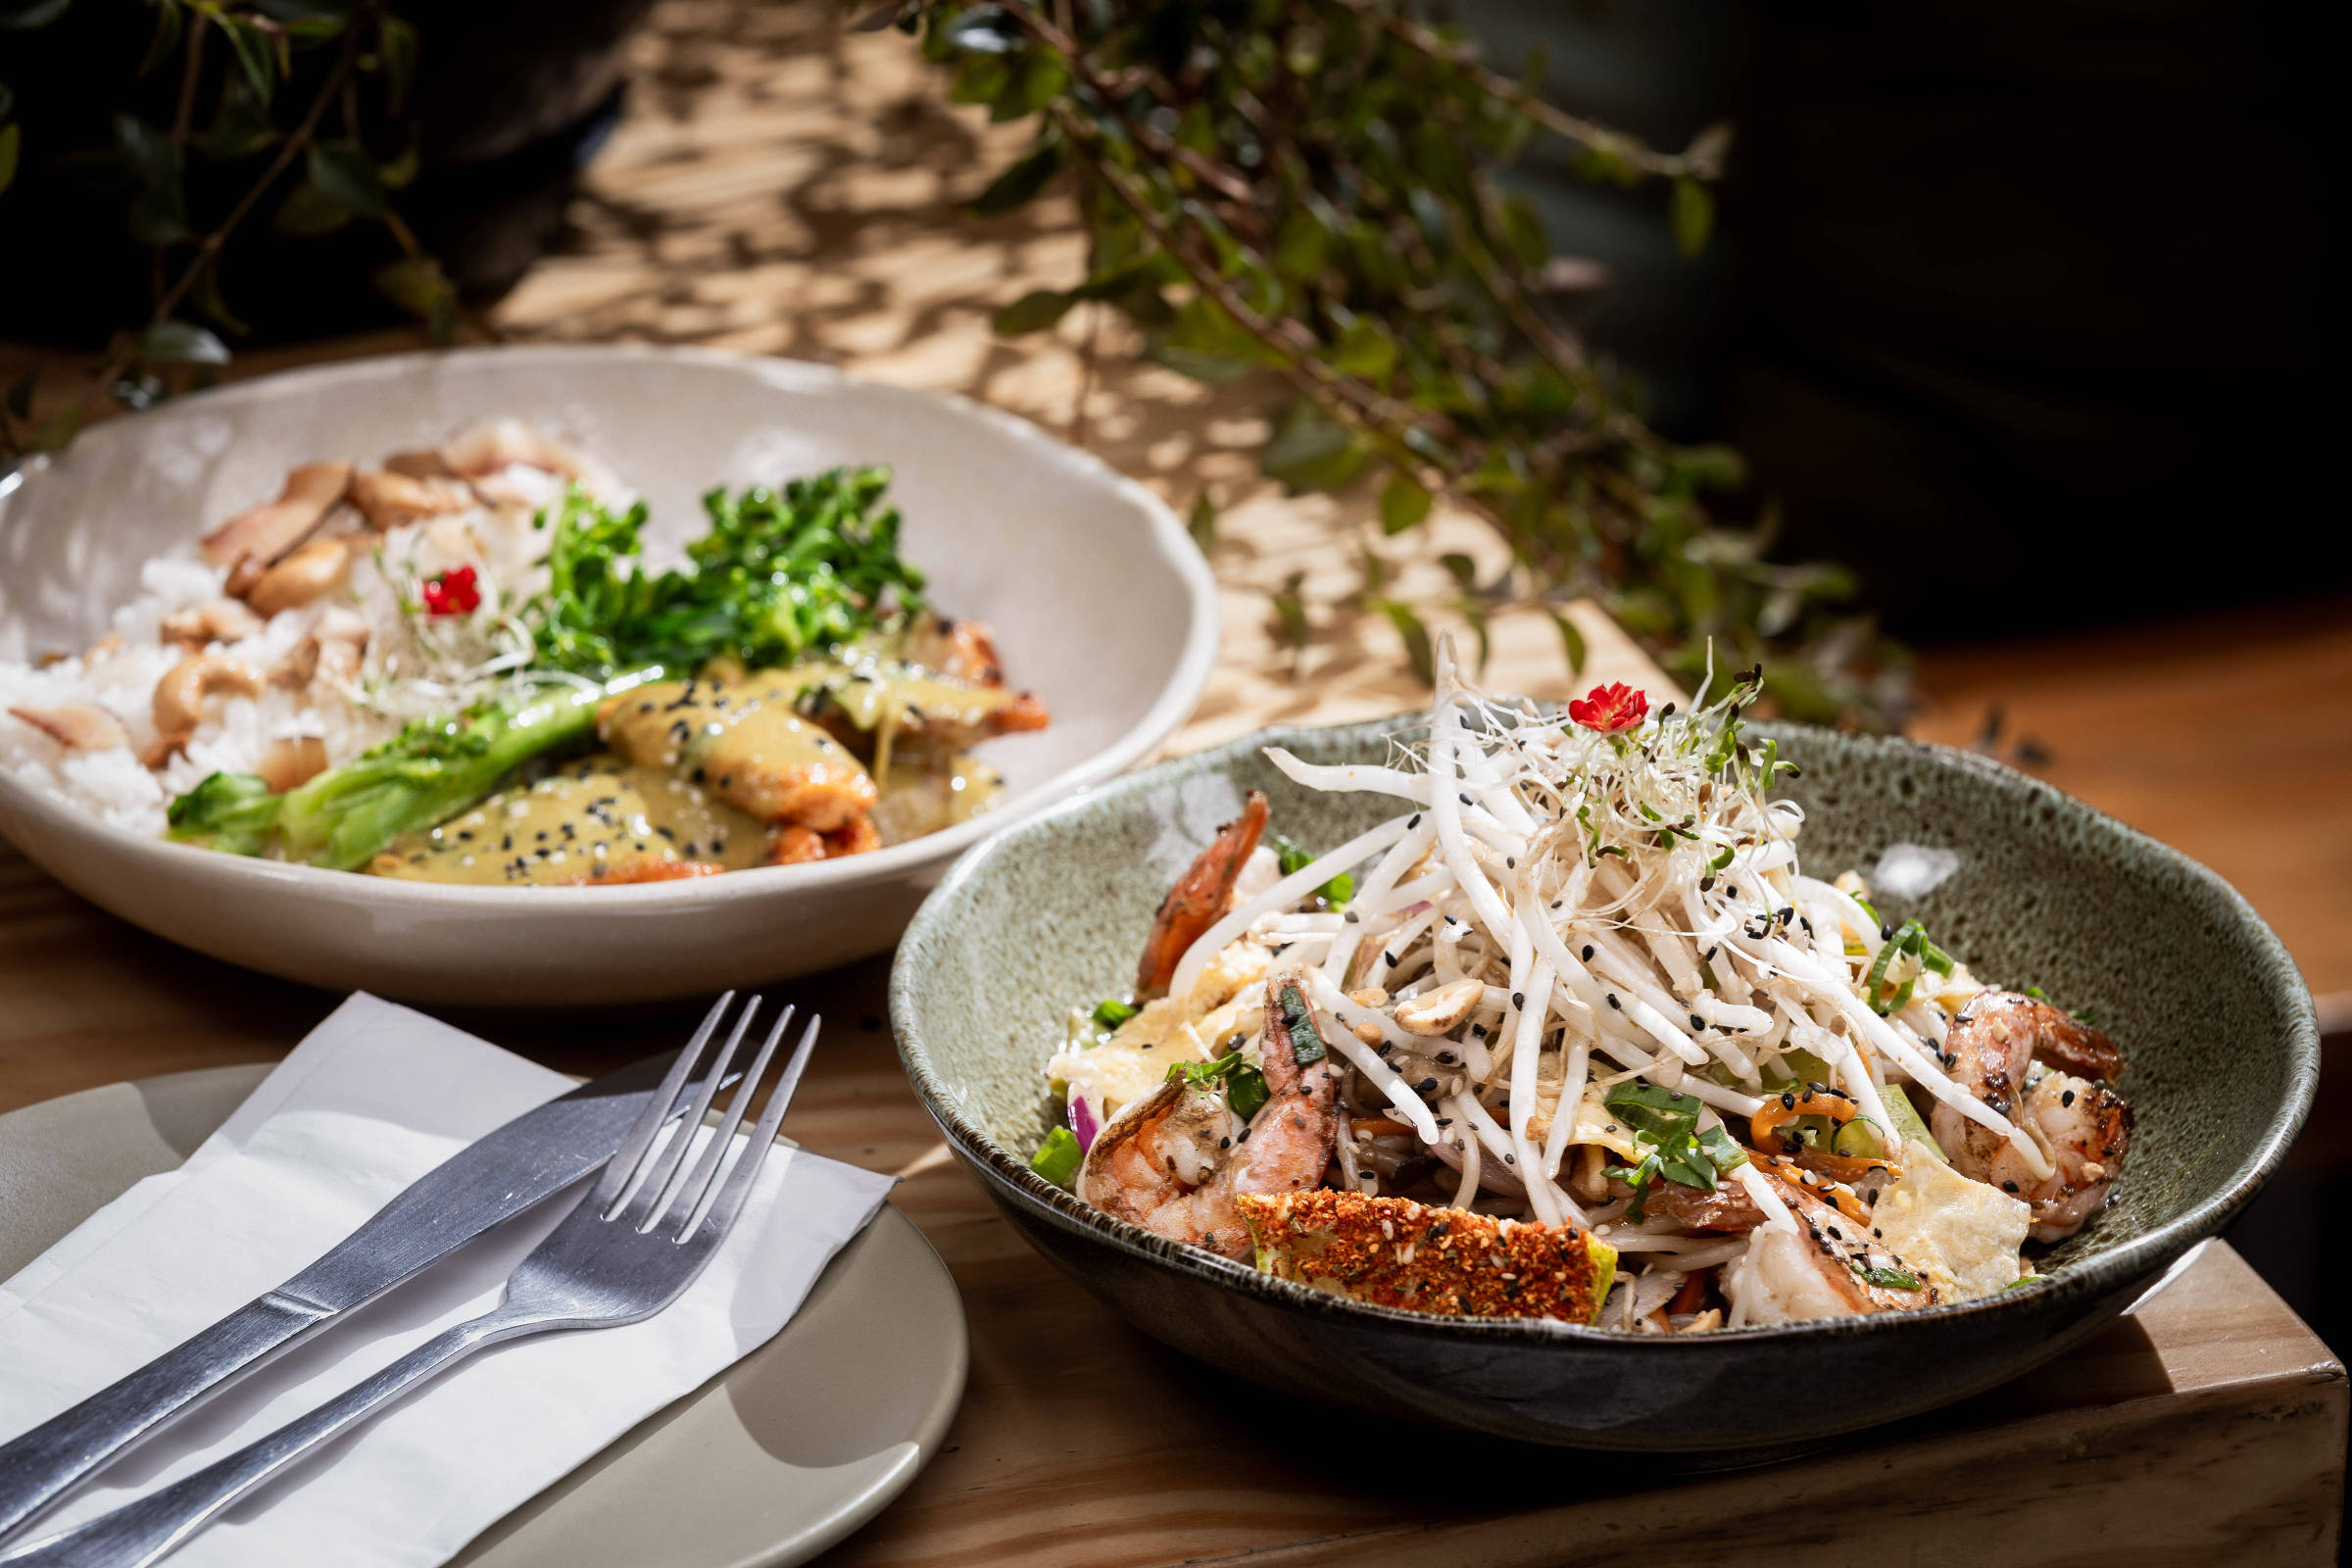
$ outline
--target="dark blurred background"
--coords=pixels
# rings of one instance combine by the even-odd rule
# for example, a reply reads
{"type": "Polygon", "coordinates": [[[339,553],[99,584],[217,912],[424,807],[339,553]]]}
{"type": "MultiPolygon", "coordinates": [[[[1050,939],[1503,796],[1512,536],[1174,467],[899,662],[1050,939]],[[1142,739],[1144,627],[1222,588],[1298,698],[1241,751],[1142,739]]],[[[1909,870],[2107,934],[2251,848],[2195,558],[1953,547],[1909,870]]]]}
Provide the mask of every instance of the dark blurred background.
{"type": "Polygon", "coordinates": [[[1920,643],[2047,631],[2313,592],[2344,581],[2341,502],[2328,500],[2342,400],[2331,372],[2342,314],[2333,288],[2337,8],[2253,0],[1721,4],[1711,0],[1456,0],[1455,15],[1503,58],[1544,48],[1552,96],[1672,150],[1719,120],[1737,124],[1716,244],[1695,262],[1675,255],[1656,189],[1626,193],[1576,179],[1565,144],[1547,140],[1520,169],[1560,244],[1606,267],[1607,286],[1571,307],[1591,338],[1645,380],[1665,430],[1743,448],[1763,490],[1787,503],[1788,549],[1851,563],[1896,634],[1920,643]]]}

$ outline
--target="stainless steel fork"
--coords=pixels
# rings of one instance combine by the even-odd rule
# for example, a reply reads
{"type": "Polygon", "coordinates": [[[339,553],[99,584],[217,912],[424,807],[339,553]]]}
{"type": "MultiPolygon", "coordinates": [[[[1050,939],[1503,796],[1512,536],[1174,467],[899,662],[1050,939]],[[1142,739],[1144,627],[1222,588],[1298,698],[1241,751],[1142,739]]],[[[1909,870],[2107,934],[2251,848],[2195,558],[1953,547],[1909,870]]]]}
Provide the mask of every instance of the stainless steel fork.
{"type": "Polygon", "coordinates": [[[245,1493],[400,1396],[485,1347],[540,1333],[619,1326],[648,1318],[677,1299],[710,1260],[741,1212],[816,1041],[821,1019],[811,1017],[746,1144],[729,1161],[726,1156],[795,1012],[788,1005],[771,1026],[719,1125],[689,1167],[685,1159],[760,1004],[753,997],[736,1020],[691,1109],[662,1136],[664,1122],[704,1047],[682,1052],[665,1084],[606,1167],[601,1180],[509,1278],[501,1304],[485,1314],[450,1328],[322,1406],[172,1485],[79,1526],[0,1554],[8,1568],[135,1568],[166,1556],[245,1493]]]}

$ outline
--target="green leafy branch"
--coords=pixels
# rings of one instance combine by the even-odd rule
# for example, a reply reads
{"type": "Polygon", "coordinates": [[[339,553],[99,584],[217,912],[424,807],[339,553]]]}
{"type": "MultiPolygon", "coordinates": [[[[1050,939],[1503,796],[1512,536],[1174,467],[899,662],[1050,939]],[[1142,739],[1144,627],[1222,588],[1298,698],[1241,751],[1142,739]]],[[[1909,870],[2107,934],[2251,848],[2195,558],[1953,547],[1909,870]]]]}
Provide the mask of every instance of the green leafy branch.
{"type": "MultiPolygon", "coordinates": [[[[31,451],[59,450],[108,399],[134,411],[151,406],[171,390],[162,371],[176,368],[199,386],[232,357],[223,337],[248,331],[223,295],[220,277],[225,247],[263,203],[276,196],[270,226],[278,234],[316,238],[362,220],[382,224],[402,253],[373,276],[375,287],[418,316],[437,340],[448,337],[456,324],[456,291],[396,210],[392,195],[415,178],[418,156],[405,115],[419,49],[416,28],[375,0],[341,5],[236,7],[210,0],[148,0],[156,21],[134,74],[145,79],[177,60],[178,87],[168,128],[122,111],[113,117],[110,146],[50,151],[61,168],[125,188],[126,234],[152,255],[152,305],[142,325],[117,333],[84,397],[36,424],[31,414],[39,367],[0,398],[0,463],[31,451]],[[224,168],[259,165],[239,195],[198,231],[189,194],[191,157],[224,168]],[[369,80],[376,119],[406,134],[402,149],[388,157],[371,148],[357,87],[369,80]],[[299,86],[310,88],[301,112],[289,126],[272,118],[299,86]],[[209,95],[210,118],[197,124],[209,95]]],[[[30,150],[9,88],[0,82],[0,207],[30,150]]],[[[62,17],[74,0],[40,0],[0,17],[12,30],[31,32],[62,17]]]]}
{"type": "MultiPolygon", "coordinates": [[[[1777,517],[1768,508],[1742,518],[1745,468],[1733,451],[1669,442],[1646,425],[1639,387],[1550,319],[1544,298],[1553,253],[1536,213],[1494,175],[1539,134],[1568,138],[1584,176],[1630,187],[1664,184],[1666,216],[1686,253],[1705,245],[1730,135],[1718,126],[1668,154],[1544,100],[1540,61],[1516,80],[1488,67],[1469,43],[1379,0],[1245,0],[1209,7],[1170,0],[1043,9],[1024,0],[966,5],[909,0],[880,16],[921,35],[924,54],[953,71],[951,97],[1037,126],[1035,143],[973,202],[980,214],[1009,212],[1069,177],[1090,238],[1086,274],[1066,289],[1034,291],[999,314],[1001,332],[1042,331],[1085,302],[1117,309],[1143,330],[1150,359],[1212,383],[1270,372],[1292,395],[1259,458],[1264,471],[1296,490],[1331,490],[1381,474],[1380,527],[1393,535],[1423,526],[1441,493],[1493,526],[1512,550],[1508,579],[1480,586],[1459,570],[1454,611],[1479,628],[1497,603],[1534,601],[1551,612],[1572,666],[1582,662],[1564,603],[1593,597],[1678,674],[1694,681],[1708,656],[1769,664],[1777,706],[1801,716],[1876,720],[1886,713],[1892,663],[1872,623],[1842,608],[1854,585],[1842,568],[1771,560],[1777,517]]],[[[1370,578],[1354,602],[1396,623],[1409,654],[1431,642],[1421,612],[1370,578]]],[[[1275,599],[1279,629],[1296,644],[1307,631],[1295,584],[1275,599]]],[[[1213,537],[1214,507],[1195,507],[1195,536],[1213,537]]]]}

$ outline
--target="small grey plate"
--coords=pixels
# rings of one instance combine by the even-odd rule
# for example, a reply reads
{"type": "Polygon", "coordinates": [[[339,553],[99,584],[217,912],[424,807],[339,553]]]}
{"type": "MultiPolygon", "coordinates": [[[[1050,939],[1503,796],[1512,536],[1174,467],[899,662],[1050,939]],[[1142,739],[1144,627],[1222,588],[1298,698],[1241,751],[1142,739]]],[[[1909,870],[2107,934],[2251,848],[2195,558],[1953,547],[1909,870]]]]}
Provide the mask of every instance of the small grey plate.
{"type": "MultiPolygon", "coordinates": [[[[889,1205],[832,1261],[792,1322],[776,1338],[698,1390],[642,1422],[578,1469],[491,1527],[453,1561],[467,1568],[768,1568],[804,1562],[858,1530],[903,1490],[933,1455],[961,1399],[968,1348],[959,1295],[947,1269],[913,1224],[889,1205]]],[[[76,1093],[0,1116],[0,1279],[11,1275],[140,1178],[175,1167],[254,1090],[269,1069],[259,1063],[169,1075],[76,1093]]]]}

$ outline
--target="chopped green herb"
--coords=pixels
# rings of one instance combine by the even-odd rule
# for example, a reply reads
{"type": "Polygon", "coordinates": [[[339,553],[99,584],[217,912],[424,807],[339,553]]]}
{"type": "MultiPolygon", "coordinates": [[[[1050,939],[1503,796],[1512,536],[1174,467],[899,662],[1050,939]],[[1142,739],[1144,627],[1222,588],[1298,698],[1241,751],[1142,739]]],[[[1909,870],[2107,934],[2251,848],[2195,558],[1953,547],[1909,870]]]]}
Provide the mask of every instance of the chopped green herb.
{"type": "Polygon", "coordinates": [[[1262,1073],[1235,1052],[1205,1062],[1179,1062],[1171,1065],[1165,1078],[1183,1080],[1194,1087],[1208,1089],[1223,1081],[1229,1109],[1245,1122],[1251,1120],[1269,1098],[1269,1092],[1262,1073]]]}
{"type": "Polygon", "coordinates": [[[1056,1126],[1050,1131],[1030,1161],[1030,1169],[1049,1182],[1065,1189],[1073,1189],[1083,1158],[1083,1153],[1073,1133],[1065,1126],[1056,1126]]]}
{"type": "MultiPolygon", "coordinates": [[[[1276,852],[1280,873],[1286,877],[1307,867],[1317,858],[1285,835],[1275,833],[1270,840],[1276,852]]],[[[1351,873],[1341,872],[1316,889],[1314,895],[1335,910],[1344,907],[1353,895],[1354,883],[1351,873]]]]}
{"type": "Polygon", "coordinates": [[[1888,1267],[1863,1268],[1857,1265],[1856,1272],[1869,1284],[1885,1289],[1914,1291],[1920,1289],[1920,1282],[1916,1276],[1905,1270],[1888,1267]]]}
{"type": "Polygon", "coordinates": [[[1096,1024],[1105,1030],[1115,1030],[1128,1020],[1136,1016],[1140,1010],[1138,1006],[1113,999],[1107,999],[1098,1004],[1091,1015],[1096,1024]]]}
{"type": "MultiPolygon", "coordinates": [[[[1637,1134],[1637,1147],[1648,1150],[1636,1172],[1638,1190],[1655,1175],[1703,1191],[1713,1191],[1722,1172],[1744,1162],[1745,1152],[1719,1126],[1700,1130],[1697,1123],[1701,1103],[1694,1096],[1630,1080],[1613,1087],[1603,1101],[1606,1107],[1637,1134]]],[[[1643,1200],[1638,1191],[1637,1205],[1643,1200]]]]}
{"type": "Polygon", "coordinates": [[[1301,1068],[1324,1058],[1327,1050],[1313,1024],[1311,1011],[1299,988],[1294,983],[1282,988],[1280,1001],[1282,1016],[1295,1062],[1301,1068]]]}

